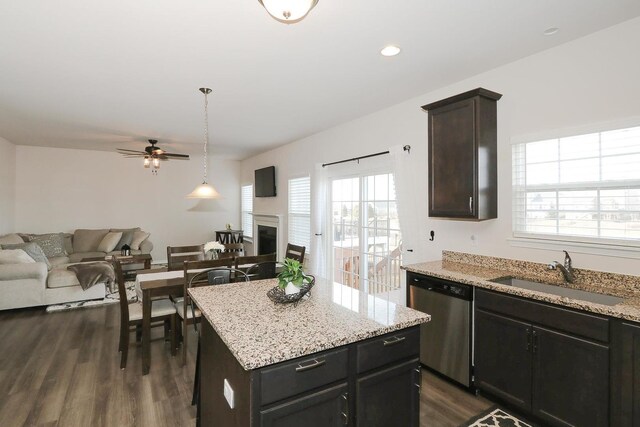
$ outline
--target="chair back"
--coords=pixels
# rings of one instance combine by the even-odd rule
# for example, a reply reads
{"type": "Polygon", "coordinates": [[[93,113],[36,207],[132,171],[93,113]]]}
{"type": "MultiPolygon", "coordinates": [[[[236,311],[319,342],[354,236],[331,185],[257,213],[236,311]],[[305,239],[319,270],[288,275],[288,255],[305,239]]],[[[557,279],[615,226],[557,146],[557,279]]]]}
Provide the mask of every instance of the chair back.
{"type": "MultiPolygon", "coordinates": [[[[233,267],[233,259],[218,259],[216,260],[192,261],[186,261],[183,263],[183,267],[185,282],[185,291],[184,295],[186,295],[186,289],[194,276],[198,275],[202,270],[217,268],[229,268],[233,267]]],[[[205,276],[201,276],[200,281],[206,282],[205,276]]]]}
{"type": "Polygon", "coordinates": [[[227,244],[223,244],[224,248],[223,253],[230,253],[228,252],[234,253],[235,256],[240,256],[244,255],[244,244],[242,243],[231,243],[227,244]]]}
{"type": "Polygon", "coordinates": [[[278,266],[283,265],[274,260],[272,261],[266,261],[257,263],[252,266],[245,271],[250,281],[259,280],[263,280],[277,278],[278,266]]]}
{"type": "Polygon", "coordinates": [[[286,249],[285,258],[293,259],[299,261],[302,265],[304,261],[305,252],[306,248],[302,246],[295,245],[288,243],[286,249]]]}
{"type": "Polygon", "coordinates": [[[123,272],[121,264],[117,259],[113,258],[111,263],[114,269],[115,277],[117,284],[119,297],[119,301],[121,316],[121,321],[124,325],[129,323],[129,306],[123,272]]]}
{"type": "Polygon", "coordinates": [[[271,253],[271,254],[251,256],[241,256],[235,258],[235,268],[237,269],[244,265],[249,265],[254,264],[271,261],[276,261],[276,253],[271,253]]]}
{"type": "Polygon", "coordinates": [[[204,244],[199,245],[183,246],[167,246],[167,265],[169,271],[181,270],[185,261],[199,261],[204,260],[204,244]]]}

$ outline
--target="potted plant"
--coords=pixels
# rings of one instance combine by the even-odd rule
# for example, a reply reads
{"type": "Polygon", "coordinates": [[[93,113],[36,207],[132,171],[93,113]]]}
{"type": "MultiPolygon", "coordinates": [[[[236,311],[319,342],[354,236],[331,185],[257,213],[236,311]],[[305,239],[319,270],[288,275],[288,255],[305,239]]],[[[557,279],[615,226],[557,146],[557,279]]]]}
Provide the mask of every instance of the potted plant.
{"type": "Polygon", "coordinates": [[[212,242],[208,242],[204,245],[204,249],[207,259],[216,259],[217,257],[217,253],[222,250],[224,249],[224,245],[223,245],[217,241],[210,241],[212,242]]]}
{"type": "Polygon", "coordinates": [[[309,283],[312,281],[312,277],[305,274],[302,269],[302,265],[299,261],[288,258],[284,258],[282,271],[278,275],[278,284],[280,288],[284,290],[285,294],[289,295],[298,293],[302,284],[309,283]]]}

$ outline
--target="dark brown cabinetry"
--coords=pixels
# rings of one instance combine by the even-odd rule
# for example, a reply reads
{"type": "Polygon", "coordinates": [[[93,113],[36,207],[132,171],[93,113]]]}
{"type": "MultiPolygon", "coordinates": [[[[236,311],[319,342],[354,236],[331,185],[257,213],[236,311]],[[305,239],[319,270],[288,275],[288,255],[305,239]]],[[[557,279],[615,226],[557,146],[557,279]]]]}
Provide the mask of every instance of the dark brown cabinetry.
{"type": "Polygon", "coordinates": [[[419,349],[419,327],[413,327],[326,351],[250,371],[244,370],[208,322],[203,322],[201,341],[202,348],[201,369],[201,425],[281,427],[375,426],[396,426],[417,427],[419,420],[420,368],[418,359],[419,349]],[[229,404],[222,393],[225,379],[234,390],[234,408],[229,404]]]}
{"type": "Polygon", "coordinates": [[[476,332],[475,383],[478,388],[494,395],[551,425],[562,426],[609,426],[609,319],[575,311],[482,290],[476,290],[476,332]]]}
{"type": "Polygon", "coordinates": [[[620,421],[615,424],[623,427],[640,426],[640,325],[627,322],[622,322],[619,328],[620,338],[617,348],[617,355],[618,357],[616,366],[619,370],[616,376],[619,380],[618,395],[616,402],[619,406],[619,413],[620,421]]]}
{"type": "Polygon", "coordinates": [[[497,218],[497,115],[496,102],[503,95],[480,88],[439,101],[421,107],[429,113],[428,126],[429,140],[428,144],[429,166],[429,216],[457,219],[484,220],[497,218]]]}

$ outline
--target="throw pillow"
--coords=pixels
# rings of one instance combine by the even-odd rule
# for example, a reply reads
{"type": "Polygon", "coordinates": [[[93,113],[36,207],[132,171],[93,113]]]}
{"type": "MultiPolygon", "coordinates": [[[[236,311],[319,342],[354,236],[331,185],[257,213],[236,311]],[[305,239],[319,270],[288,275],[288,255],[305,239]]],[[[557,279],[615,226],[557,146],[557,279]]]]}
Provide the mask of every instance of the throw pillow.
{"type": "Polygon", "coordinates": [[[29,242],[35,243],[39,245],[42,249],[44,253],[47,258],[66,256],[67,254],[64,243],[64,237],[62,233],[51,233],[53,234],[30,235],[29,242]]]}
{"type": "Polygon", "coordinates": [[[2,236],[0,236],[0,245],[5,244],[17,244],[24,243],[24,241],[20,235],[16,233],[14,234],[9,234],[2,236]]]}
{"type": "Polygon", "coordinates": [[[98,247],[102,240],[109,231],[108,229],[88,230],[90,229],[78,229],[74,231],[73,244],[73,249],[74,253],[96,252],[98,247]]]}
{"type": "Polygon", "coordinates": [[[122,237],[123,233],[121,232],[108,232],[105,236],[100,243],[97,248],[98,252],[103,252],[107,253],[113,251],[116,246],[122,237]]]}
{"type": "Polygon", "coordinates": [[[126,245],[131,246],[132,241],[133,239],[133,235],[135,231],[139,231],[141,230],[138,226],[137,228],[125,229],[111,229],[110,232],[123,232],[122,236],[120,240],[117,244],[114,250],[121,250],[122,246],[126,245]]]}
{"type": "Polygon", "coordinates": [[[35,263],[35,260],[28,255],[24,250],[20,249],[10,249],[6,250],[0,250],[0,265],[5,264],[20,264],[35,263]]]}
{"type": "Polygon", "coordinates": [[[51,269],[51,265],[43,252],[42,248],[38,244],[31,242],[29,243],[2,245],[1,249],[21,249],[25,251],[29,256],[37,262],[44,262],[49,270],[51,269]]]}
{"type": "Polygon", "coordinates": [[[133,235],[133,239],[131,244],[130,246],[132,250],[140,250],[140,246],[150,235],[151,234],[143,231],[135,231],[133,235]]]}

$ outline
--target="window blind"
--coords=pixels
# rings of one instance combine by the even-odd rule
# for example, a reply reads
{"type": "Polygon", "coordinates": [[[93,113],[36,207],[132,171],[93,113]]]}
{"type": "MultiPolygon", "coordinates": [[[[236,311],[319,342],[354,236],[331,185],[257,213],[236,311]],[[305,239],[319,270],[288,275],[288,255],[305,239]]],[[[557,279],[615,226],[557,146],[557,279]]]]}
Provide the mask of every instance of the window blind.
{"type": "Polygon", "coordinates": [[[253,208],[253,185],[249,184],[241,187],[241,213],[242,227],[244,236],[251,238],[253,237],[253,218],[252,214],[253,208]]]}
{"type": "Polygon", "coordinates": [[[640,246],[640,127],[635,127],[553,139],[516,144],[513,148],[513,219],[514,237],[524,237],[562,238],[569,240],[640,246]]]}
{"type": "Polygon", "coordinates": [[[310,177],[302,177],[288,180],[288,240],[292,244],[303,246],[306,248],[306,253],[309,253],[311,241],[311,206],[310,183],[310,177]]]}

